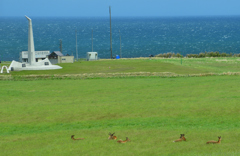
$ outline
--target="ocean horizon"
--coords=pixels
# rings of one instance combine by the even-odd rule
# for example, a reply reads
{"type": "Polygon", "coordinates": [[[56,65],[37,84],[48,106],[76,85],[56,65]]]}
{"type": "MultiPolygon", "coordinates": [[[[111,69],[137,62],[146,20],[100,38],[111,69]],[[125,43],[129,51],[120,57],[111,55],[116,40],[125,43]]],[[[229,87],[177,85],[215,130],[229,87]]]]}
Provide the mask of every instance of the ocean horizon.
{"type": "MultiPolygon", "coordinates": [[[[156,55],[162,53],[180,53],[185,56],[188,54],[198,54],[202,52],[206,52],[217,51],[221,53],[231,53],[236,54],[240,53],[240,16],[216,16],[202,17],[197,17],[112,17],[112,42],[113,56],[120,55],[120,34],[121,36],[121,50],[123,58],[146,57],[150,55],[156,55]]],[[[110,23],[108,17],[87,17],[30,17],[32,21],[35,50],[38,51],[49,50],[50,52],[55,51],[60,51],[59,44],[62,39],[62,47],[64,56],[67,54],[76,56],[76,29],[77,31],[78,58],[86,58],[86,52],[97,51],[100,58],[110,58],[110,23]],[[92,48],[92,34],[93,36],[93,51],[92,48]]],[[[28,20],[24,17],[0,17],[0,60],[5,61],[10,61],[14,60],[19,61],[19,53],[28,49],[28,20]]]]}

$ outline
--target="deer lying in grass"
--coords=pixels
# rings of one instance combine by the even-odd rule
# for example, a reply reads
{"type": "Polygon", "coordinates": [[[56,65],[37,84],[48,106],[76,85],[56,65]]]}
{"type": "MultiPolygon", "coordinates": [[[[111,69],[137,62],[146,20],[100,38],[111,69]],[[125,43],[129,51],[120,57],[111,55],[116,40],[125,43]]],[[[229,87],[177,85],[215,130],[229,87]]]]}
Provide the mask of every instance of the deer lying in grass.
{"type": "Polygon", "coordinates": [[[86,138],[77,138],[75,139],[73,134],[71,137],[72,140],[82,140],[86,138]]]}
{"type": "Polygon", "coordinates": [[[180,134],[180,139],[178,139],[172,142],[177,142],[186,141],[186,138],[183,136],[186,134],[180,134]]]}
{"type": "Polygon", "coordinates": [[[116,140],[118,138],[116,136],[112,136],[116,133],[115,132],[111,134],[109,131],[109,135],[108,139],[111,140],[116,140]]]}
{"type": "Polygon", "coordinates": [[[121,139],[116,142],[120,143],[125,143],[130,141],[128,138],[127,136],[125,141],[122,141],[121,139]]]}
{"type": "Polygon", "coordinates": [[[220,144],[221,142],[221,136],[218,137],[219,140],[218,141],[214,141],[212,140],[207,142],[206,144],[212,143],[213,144],[220,144]]]}

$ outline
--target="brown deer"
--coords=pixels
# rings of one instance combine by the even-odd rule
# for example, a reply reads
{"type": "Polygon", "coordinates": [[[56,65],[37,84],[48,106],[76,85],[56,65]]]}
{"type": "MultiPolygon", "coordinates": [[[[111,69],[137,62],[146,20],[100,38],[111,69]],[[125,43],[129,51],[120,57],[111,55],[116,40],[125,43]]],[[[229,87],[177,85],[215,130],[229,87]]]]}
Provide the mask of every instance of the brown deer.
{"type": "Polygon", "coordinates": [[[73,134],[71,137],[72,140],[82,140],[86,138],[77,138],[75,139],[73,134]]]}
{"type": "Polygon", "coordinates": [[[186,139],[185,136],[184,138],[185,134],[182,134],[182,137],[183,141],[186,141],[186,139]]]}
{"type": "Polygon", "coordinates": [[[186,141],[186,140],[185,136],[184,138],[185,134],[180,134],[180,139],[178,139],[172,142],[177,142],[186,141]]]}
{"type": "Polygon", "coordinates": [[[214,141],[212,140],[207,142],[206,144],[212,143],[213,144],[220,144],[221,142],[221,136],[219,136],[218,139],[218,141],[214,141]]]}
{"type": "Polygon", "coordinates": [[[122,141],[121,139],[116,142],[120,143],[125,143],[130,141],[132,141],[128,139],[128,138],[127,136],[125,141],[122,141]]]}
{"type": "Polygon", "coordinates": [[[109,135],[108,139],[111,140],[116,140],[118,138],[116,136],[112,136],[116,133],[115,132],[111,134],[109,131],[109,135]]]}

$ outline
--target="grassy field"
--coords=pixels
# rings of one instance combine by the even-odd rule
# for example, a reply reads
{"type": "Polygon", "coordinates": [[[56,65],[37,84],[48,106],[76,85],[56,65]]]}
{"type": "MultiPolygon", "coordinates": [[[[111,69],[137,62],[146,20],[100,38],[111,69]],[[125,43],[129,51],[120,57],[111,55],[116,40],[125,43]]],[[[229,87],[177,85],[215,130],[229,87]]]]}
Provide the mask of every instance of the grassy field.
{"type": "MultiPolygon", "coordinates": [[[[239,83],[240,75],[226,76],[188,77],[171,77],[167,78],[159,77],[141,77],[80,79],[76,80],[68,79],[61,79],[57,80],[45,79],[33,81],[0,81],[0,147],[1,155],[115,155],[205,155],[240,155],[239,141],[240,137],[240,111],[239,104],[240,96],[239,83]],[[119,144],[115,141],[107,139],[109,132],[114,132],[119,140],[127,137],[132,141],[125,144],[119,144]],[[217,140],[217,136],[222,136],[221,144],[207,146],[206,142],[210,140],[217,140]],[[183,132],[187,140],[186,142],[173,143],[183,132]],[[85,140],[74,141],[69,138],[73,134],[77,137],[84,137],[85,140]]],[[[236,72],[237,70],[232,63],[227,67],[221,64],[229,63],[221,61],[215,61],[215,66],[205,64],[203,60],[199,60],[199,67],[189,59],[181,67],[175,59],[163,59],[159,60],[142,60],[152,65],[143,69],[152,72],[161,72],[161,68],[153,70],[153,64],[168,68],[162,71],[182,72],[183,74],[209,72],[236,72]]],[[[108,72],[109,61],[100,61],[98,62],[82,62],[78,64],[90,64],[94,67],[98,67],[101,72],[108,72]]],[[[136,67],[131,67],[126,64],[132,64],[130,60],[121,60],[126,62],[121,68],[125,65],[128,70],[121,70],[125,72],[141,70],[136,67]]],[[[111,72],[119,71],[119,66],[111,65],[111,72]]],[[[27,71],[22,72],[12,72],[12,74],[37,74],[27,71]]],[[[71,73],[82,72],[83,66],[71,73]]],[[[51,71],[54,73],[61,72],[60,71],[51,71]]],[[[132,62],[137,64],[137,60],[132,62]]]]}
{"type": "Polygon", "coordinates": [[[150,58],[130,59],[110,60],[88,61],[81,61],[73,63],[67,64],[59,64],[64,68],[60,70],[38,71],[31,71],[11,72],[11,74],[1,74],[4,75],[10,75],[14,77],[29,75],[51,75],[49,76],[58,75],[67,75],[69,76],[78,74],[82,75],[84,74],[86,75],[91,74],[95,77],[100,76],[97,74],[103,74],[99,77],[108,77],[104,75],[112,76],[114,74],[128,75],[130,73],[141,73],[141,75],[147,75],[155,73],[157,75],[173,75],[180,75],[203,74],[212,73],[219,74],[229,72],[239,72],[240,68],[240,58],[236,57],[237,58],[231,57],[233,58],[197,58],[199,59],[183,58],[181,63],[181,58],[166,59],[156,58],[148,59],[150,58]]]}
{"type": "MultiPolygon", "coordinates": [[[[240,58],[220,58],[182,59],[178,59],[142,58],[138,59],[105,60],[95,61],[81,61],[70,64],[61,64],[63,70],[37,71],[23,71],[0,74],[0,79],[8,81],[0,81],[0,147],[1,155],[125,155],[227,155],[240,155],[238,143],[240,136],[240,110],[238,102],[240,98],[239,81],[240,58]],[[109,132],[114,132],[119,140],[127,137],[132,141],[125,144],[119,144],[115,141],[107,139],[109,132]],[[222,136],[222,143],[217,145],[205,145],[208,140],[217,140],[217,136],[222,136]],[[188,142],[173,143],[183,132],[188,142]],[[84,137],[85,140],[74,141],[69,138],[73,134],[77,137],[84,137]]],[[[9,61],[2,64],[9,65],[9,61]]]]}

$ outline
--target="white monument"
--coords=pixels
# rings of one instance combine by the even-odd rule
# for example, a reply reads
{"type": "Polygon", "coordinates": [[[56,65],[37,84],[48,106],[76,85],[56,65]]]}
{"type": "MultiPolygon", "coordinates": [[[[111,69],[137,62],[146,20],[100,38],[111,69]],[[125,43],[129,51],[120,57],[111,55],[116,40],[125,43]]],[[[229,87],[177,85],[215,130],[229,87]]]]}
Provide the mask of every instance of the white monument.
{"type": "Polygon", "coordinates": [[[30,70],[47,70],[62,69],[62,67],[56,65],[52,65],[48,58],[47,58],[43,60],[38,61],[40,62],[36,62],[35,54],[34,41],[33,37],[32,22],[30,18],[26,16],[24,16],[28,19],[29,23],[28,38],[28,63],[24,62],[23,63],[19,62],[13,60],[8,69],[9,70],[13,71],[30,70]]]}

